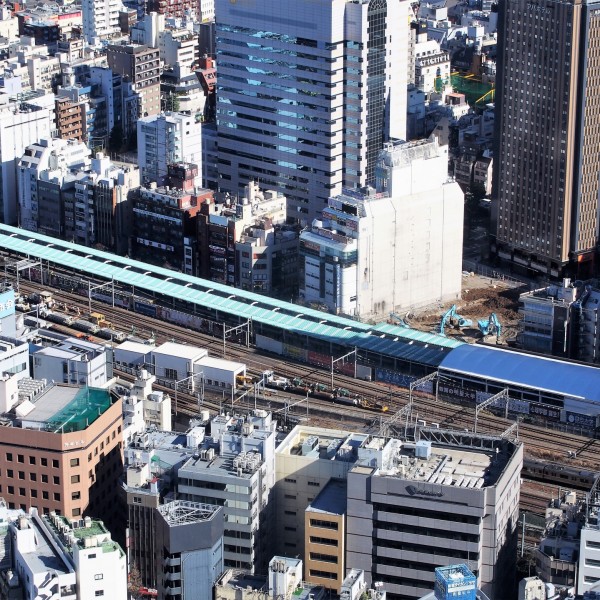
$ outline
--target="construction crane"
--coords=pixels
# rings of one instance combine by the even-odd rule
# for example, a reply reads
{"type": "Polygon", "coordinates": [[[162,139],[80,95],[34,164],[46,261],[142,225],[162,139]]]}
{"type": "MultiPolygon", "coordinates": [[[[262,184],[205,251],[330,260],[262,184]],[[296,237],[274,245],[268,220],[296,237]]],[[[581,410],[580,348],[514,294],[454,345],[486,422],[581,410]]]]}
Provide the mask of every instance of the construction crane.
{"type": "Polygon", "coordinates": [[[448,322],[462,329],[462,328],[469,327],[473,324],[471,320],[463,317],[457,313],[457,306],[453,305],[442,317],[439,327],[438,333],[443,336],[445,336],[445,328],[448,322]]]}
{"type": "Polygon", "coordinates": [[[497,317],[496,313],[491,313],[488,319],[478,320],[478,327],[480,331],[484,337],[491,334],[495,333],[497,341],[499,340],[501,334],[502,328],[501,324],[497,317]]]}

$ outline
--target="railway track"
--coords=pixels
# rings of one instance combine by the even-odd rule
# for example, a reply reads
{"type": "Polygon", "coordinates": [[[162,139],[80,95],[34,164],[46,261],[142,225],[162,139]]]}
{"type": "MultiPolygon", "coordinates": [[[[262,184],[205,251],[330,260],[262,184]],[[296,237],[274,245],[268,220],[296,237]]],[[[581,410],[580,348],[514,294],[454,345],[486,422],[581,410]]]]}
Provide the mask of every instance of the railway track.
{"type": "MultiPolygon", "coordinates": [[[[322,368],[286,360],[281,357],[259,353],[253,348],[239,347],[235,342],[243,342],[242,338],[223,341],[207,334],[169,323],[119,307],[114,307],[92,299],[92,309],[104,313],[115,329],[128,333],[133,332],[137,337],[148,338],[152,337],[159,343],[170,340],[182,343],[197,345],[208,349],[211,354],[246,363],[248,372],[259,377],[265,369],[271,369],[279,375],[290,377],[299,377],[312,383],[331,384],[331,373],[322,368]]],[[[561,433],[558,442],[557,432],[528,424],[520,424],[519,437],[525,444],[526,454],[534,458],[550,460],[594,469],[598,469],[596,440],[570,433],[561,433]],[[567,458],[567,450],[575,455],[567,458]]],[[[423,416],[427,423],[435,422],[442,428],[463,428],[473,430],[474,408],[445,402],[415,391],[412,396],[414,422],[423,416]]],[[[370,400],[387,405],[389,410],[386,415],[379,415],[384,419],[390,416],[409,402],[409,391],[376,382],[361,381],[339,373],[334,373],[334,384],[370,400]]],[[[513,422],[483,410],[478,419],[478,432],[499,435],[508,428],[513,422]]],[[[88,302],[82,296],[62,290],[54,290],[55,299],[62,304],[78,307],[82,314],[88,313],[88,302]]],[[[323,419],[339,422],[340,406],[312,398],[309,403],[321,412],[323,419]]],[[[365,422],[374,420],[377,414],[371,411],[344,405],[342,413],[349,416],[351,410],[365,422]]],[[[42,286],[21,280],[20,287],[24,293],[39,292],[42,286]]]]}

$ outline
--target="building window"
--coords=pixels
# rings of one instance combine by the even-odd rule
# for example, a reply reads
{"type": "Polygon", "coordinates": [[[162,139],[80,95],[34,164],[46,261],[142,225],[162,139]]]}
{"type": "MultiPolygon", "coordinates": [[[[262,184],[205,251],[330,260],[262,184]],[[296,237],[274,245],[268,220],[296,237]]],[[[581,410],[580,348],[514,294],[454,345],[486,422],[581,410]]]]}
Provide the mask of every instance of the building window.
{"type": "Polygon", "coordinates": [[[60,493],[56,492],[54,494],[54,500],[56,501],[60,501],[61,499],[60,493]]]}
{"type": "Polygon", "coordinates": [[[30,456],[29,459],[29,464],[31,465],[35,465],[36,463],[36,457],[32,456],[30,456]]]}
{"type": "Polygon", "coordinates": [[[177,379],[177,369],[165,368],[164,372],[165,374],[165,378],[175,380],[177,379]]]}
{"type": "Polygon", "coordinates": [[[38,491],[36,489],[32,489],[31,492],[31,497],[33,498],[37,498],[38,496],[38,491]]]}
{"type": "Polygon", "coordinates": [[[97,580],[103,580],[103,574],[95,574],[94,579],[97,580]]]}
{"type": "Polygon", "coordinates": [[[60,478],[57,476],[53,476],[53,484],[56,485],[60,485],[60,478]]]}
{"type": "Polygon", "coordinates": [[[88,559],[94,559],[96,558],[96,554],[94,553],[95,554],[90,554],[88,555],[88,559]]]}
{"type": "Polygon", "coordinates": [[[47,466],[48,464],[48,462],[46,458],[42,458],[40,459],[41,465],[42,466],[47,466]]]}
{"type": "Polygon", "coordinates": [[[74,508],[72,511],[72,516],[76,517],[81,515],[81,508],[74,508]]]}
{"type": "Polygon", "coordinates": [[[310,542],[316,544],[329,545],[334,546],[338,546],[338,541],[334,539],[320,537],[314,536],[310,536],[310,542]]]}
{"type": "Polygon", "coordinates": [[[80,476],[78,475],[75,475],[71,476],[71,482],[72,484],[81,482],[80,481],[80,476]]]}
{"type": "Polygon", "coordinates": [[[134,496],[133,499],[133,503],[137,504],[141,504],[142,502],[142,501],[141,497],[138,497],[134,496]]]}
{"type": "Polygon", "coordinates": [[[296,483],[296,479],[290,478],[285,478],[284,481],[288,483],[294,483],[294,484],[296,483]]]}
{"type": "Polygon", "coordinates": [[[8,462],[12,462],[13,461],[13,457],[12,453],[7,453],[6,455],[6,459],[8,462]]]}
{"type": "Polygon", "coordinates": [[[12,469],[8,469],[7,472],[7,477],[12,478],[14,477],[14,471],[12,469]]]}
{"type": "Polygon", "coordinates": [[[46,491],[42,491],[42,497],[44,500],[48,500],[49,498],[49,493],[46,491]]]}
{"type": "Polygon", "coordinates": [[[42,483],[48,483],[48,475],[42,473],[41,478],[42,483]]]}
{"type": "Polygon", "coordinates": [[[37,474],[35,473],[30,473],[30,475],[29,477],[31,481],[37,481],[37,474]]]}
{"type": "Polygon", "coordinates": [[[19,488],[19,494],[20,496],[24,496],[26,495],[26,491],[25,488],[19,488]]]}
{"type": "Polygon", "coordinates": [[[25,462],[24,457],[24,455],[20,455],[19,453],[18,457],[18,461],[19,463],[23,463],[25,462]]]}
{"type": "Polygon", "coordinates": [[[329,579],[337,579],[337,575],[336,573],[332,573],[319,570],[315,570],[311,569],[310,572],[311,577],[315,577],[329,579]]]}
{"type": "Polygon", "coordinates": [[[59,461],[57,459],[53,459],[52,462],[52,467],[55,468],[59,468],[59,461]]]}
{"type": "Polygon", "coordinates": [[[72,458],[74,459],[70,459],[70,465],[71,467],[75,467],[79,466],[80,462],[79,463],[79,458],[72,458]]]}
{"type": "Polygon", "coordinates": [[[18,477],[20,480],[24,480],[25,478],[25,472],[21,471],[18,472],[18,477]]]}
{"type": "Polygon", "coordinates": [[[310,560],[335,564],[339,563],[338,562],[338,556],[330,555],[319,553],[310,552],[310,560]]]}
{"type": "Polygon", "coordinates": [[[316,519],[311,519],[309,524],[313,527],[328,528],[326,529],[338,530],[338,523],[336,522],[327,521],[316,519]]]}

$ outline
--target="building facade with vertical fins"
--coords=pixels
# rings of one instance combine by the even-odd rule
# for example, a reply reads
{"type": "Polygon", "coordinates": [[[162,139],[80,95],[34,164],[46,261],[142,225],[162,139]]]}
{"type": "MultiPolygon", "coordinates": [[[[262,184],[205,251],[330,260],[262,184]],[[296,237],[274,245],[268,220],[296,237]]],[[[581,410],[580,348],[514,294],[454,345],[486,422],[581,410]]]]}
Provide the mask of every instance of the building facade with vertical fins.
{"type": "Polygon", "coordinates": [[[363,186],[374,178],[376,160],[385,140],[392,138],[404,139],[406,131],[406,93],[408,46],[408,2],[401,0],[322,1],[216,0],[217,51],[219,70],[217,103],[220,185],[222,191],[237,193],[252,179],[258,180],[261,186],[276,189],[288,197],[291,215],[305,222],[319,215],[330,197],[341,192],[342,186],[363,186]]]}

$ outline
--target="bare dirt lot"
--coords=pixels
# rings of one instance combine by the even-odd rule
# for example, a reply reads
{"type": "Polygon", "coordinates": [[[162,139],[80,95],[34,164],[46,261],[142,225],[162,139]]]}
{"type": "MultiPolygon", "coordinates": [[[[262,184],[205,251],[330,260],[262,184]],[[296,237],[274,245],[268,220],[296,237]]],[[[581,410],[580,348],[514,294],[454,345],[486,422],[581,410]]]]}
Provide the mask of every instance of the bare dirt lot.
{"type": "MultiPolygon", "coordinates": [[[[500,344],[506,344],[507,340],[511,340],[516,336],[519,317],[518,312],[518,299],[520,294],[527,290],[526,286],[518,287],[513,287],[502,281],[474,275],[464,275],[463,280],[462,299],[456,302],[457,314],[473,321],[473,326],[460,329],[452,322],[448,322],[445,328],[445,334],[449,337],[454,337],[471,343],[483,338],[476,321],[489,319],[491,313],[495,313],[502,327],[500,339],[500,344]]],[[[418,330],[439,333],[442,316],[454,304],[450,302],[440,306],[435,306],[423,311],[416,312],[409,317],[410,326],[418,330]]],[[[486,342],[495,343],[495,334],[486,338],[486,342]]]]}

